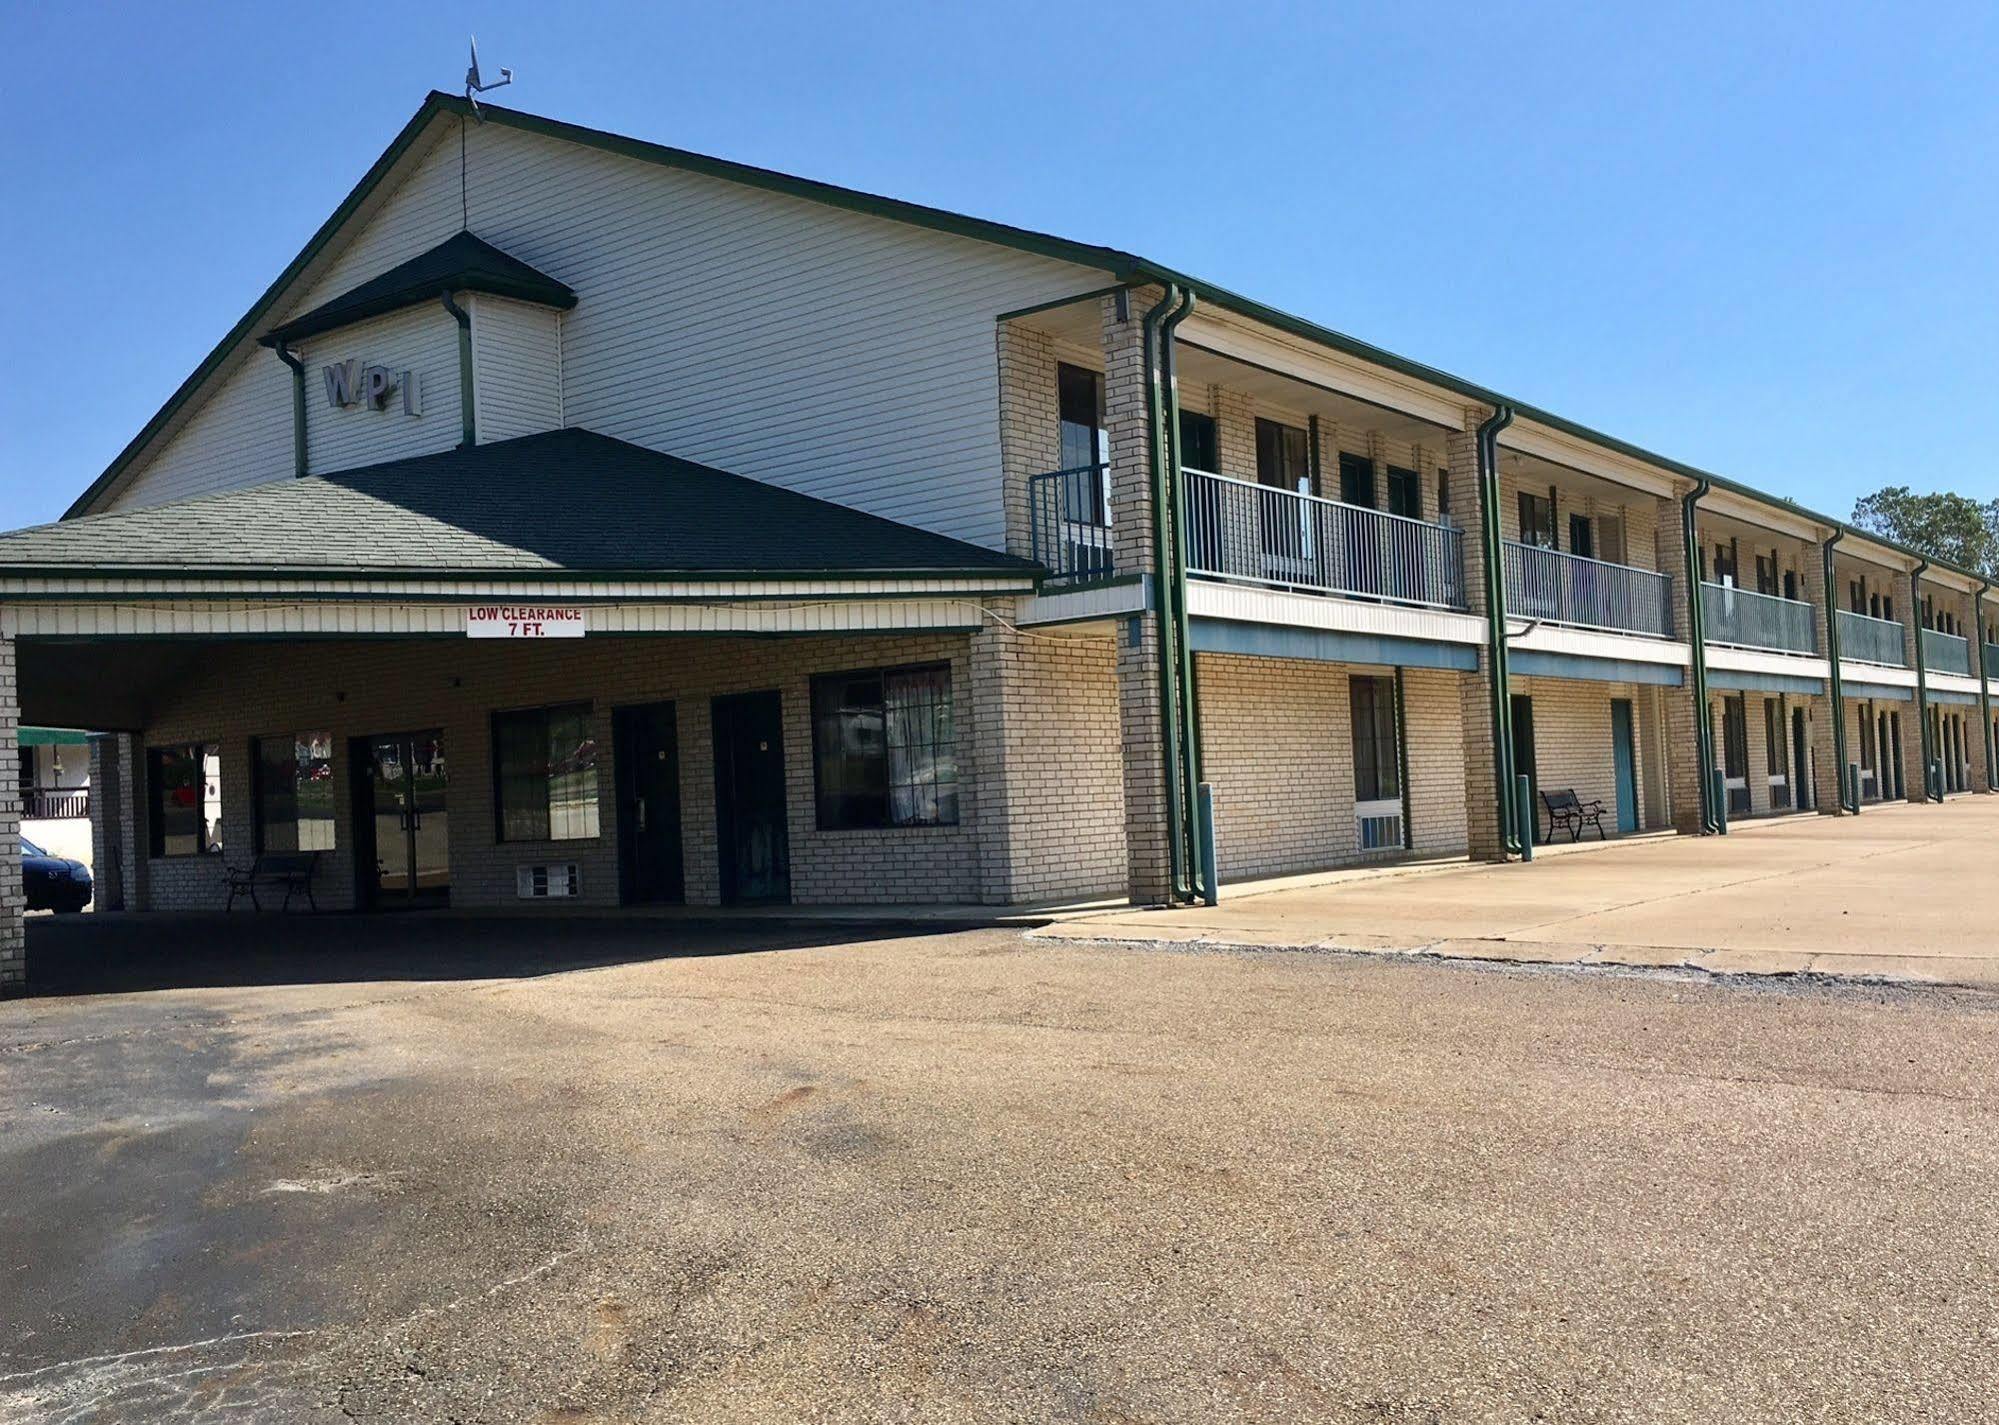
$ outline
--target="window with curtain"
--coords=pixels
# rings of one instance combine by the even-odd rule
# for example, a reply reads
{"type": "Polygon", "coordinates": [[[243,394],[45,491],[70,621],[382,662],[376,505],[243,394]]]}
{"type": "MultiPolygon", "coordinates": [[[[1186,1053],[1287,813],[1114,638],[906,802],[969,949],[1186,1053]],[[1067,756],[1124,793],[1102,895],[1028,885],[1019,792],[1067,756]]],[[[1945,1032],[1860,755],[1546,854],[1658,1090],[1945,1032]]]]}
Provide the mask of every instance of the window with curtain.
{"type": "Polygon", "coordinates": [[[331,851],[335,846],[331,733],[303,732],[286,736],[258,739],[253,744],[253,767],[256,777],[256,845],[258,852],[331,851]]]}
{"type": "Polygon", "coordinates": [[[497,713],[492,717],[498,830],[500,842],[560,841],[595,838],[599,833],[597,747],[590,706],[583,703],[497,713]]]}
{"type": "Polygon", "coordinates": [[[1351,717],[1356,801],[1362,803],[1400,798],[1399,741],[1394,678],[1382,676],[1354,676],[1350,684],[1351,717]]]}
{"type": "Polygon", "coordinates": [[[1555,515],[1552,495],[1539,495],[1523,490],[1518,493],[1519,543],[1535,547],[1551,549],[1557,548],[1554,520],[1555,515]]]}
{"type": "Polygon", "coordinates": [[[823,830],[955,825],[959,818],[955,733],[949,665],[939,664],[819,675],[812,680],[813,737],[817,824],[823,830]]]}
{"type": "Polygon", "coordinates": [[[1303,429],[1259,417],[1256,422],[1257,476],[1259,484],[1291,491],[1309,488],[1310,466],[1308,433],[1303,429]]]}
{"type": "Polygon", "coordinates": [[[157,858],[221,853],[223,848],[219,745],[215,743],[191,743],[149,749],[147,755],[149,790],[149,850],[157,858]]]}

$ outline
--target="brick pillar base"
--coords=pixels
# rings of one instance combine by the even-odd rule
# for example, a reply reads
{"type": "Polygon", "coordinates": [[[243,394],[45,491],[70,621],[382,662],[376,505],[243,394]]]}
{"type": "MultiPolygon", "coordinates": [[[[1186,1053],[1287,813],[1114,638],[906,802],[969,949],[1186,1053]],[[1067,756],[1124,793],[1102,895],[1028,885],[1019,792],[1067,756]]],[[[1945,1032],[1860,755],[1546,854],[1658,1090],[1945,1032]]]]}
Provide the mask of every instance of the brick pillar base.
{"type": "Polygon", "coordinates": [[[1129,636],[1129,623],[1121,631],[1116,663],[1119,692],[1126,844],[1130,900],[1139,906],[1170,901],[1173,892],[1169,840],[1169,816],[1165,785],[1164,726],[1159,683],[1159,632],[1157,615],[1148,613],[1136,617],[1141,635],[1135,640],[1129,636]]]}
{"type": "MultiPolygon", "coordinates": [[[[1465,817],[1469,858],[1479,861],[1504,861],[1506,853],[1496,775],[1499,752],[1495,744],[1492,708],[1494,673],[1490,651],[1481,647],[1476,671],[1464,675],[1459,682],[1463,748],[1465,817]]],[[[1475,408],[1466,412],[1462,429],[1449,434],[1446,450],[1455,523],[1461,528],[1466,597],[1471,614],[1489,617],[1482,526],[1482,489],[1478,469],[1476,427],[1486,416],[1475,408]]]]}
{"type": "Polygon", "coordinates": [[[0,996],[22,993],[26,986],[26,965],[24,920],[25,906],[20,859],[19,708],[15,642],[11,635],[0,635],[0,996]]]}
{"type": "Polygon", "coordinates": [[[1811,764],[1815,810],[1824,815],[1844,814],[1840,802],[1841,788],[1845,774],[1838,757],[1834,737],[1835,719],[1830,695],[1817,695],[1808,700],[1812,748],[1811,764]]]}

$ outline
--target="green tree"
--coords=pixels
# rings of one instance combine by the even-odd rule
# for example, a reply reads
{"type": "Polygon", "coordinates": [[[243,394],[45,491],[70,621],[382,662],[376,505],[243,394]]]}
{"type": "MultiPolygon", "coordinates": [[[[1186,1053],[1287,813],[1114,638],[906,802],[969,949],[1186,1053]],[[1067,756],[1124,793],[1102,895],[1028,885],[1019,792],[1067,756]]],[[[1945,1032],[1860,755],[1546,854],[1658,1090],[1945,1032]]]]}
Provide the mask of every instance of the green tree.
{"type": "Polygon", "coordinates": [[[1890,486],[1856,500],[1852,522],[1863,529],[1901,543],[1939,561],[1999,578],[1999,499],[1983,503],[1953,492],[1915,494],[1908,486],[1890,486]]]}

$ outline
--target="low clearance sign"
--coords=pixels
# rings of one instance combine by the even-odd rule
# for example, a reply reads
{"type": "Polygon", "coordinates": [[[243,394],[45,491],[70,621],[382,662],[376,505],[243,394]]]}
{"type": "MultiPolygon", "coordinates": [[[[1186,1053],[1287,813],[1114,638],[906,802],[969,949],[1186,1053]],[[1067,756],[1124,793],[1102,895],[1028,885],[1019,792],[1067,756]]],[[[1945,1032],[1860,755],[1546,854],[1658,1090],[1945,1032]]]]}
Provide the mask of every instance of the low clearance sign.
{"type": "Polygon", "coordinates": [[[582,638],[585,634],[585,617],[582,609],[548,606],[480,605],[467,610],[467,635],[472,638],[525,639],[563,638],[582,638]]]}

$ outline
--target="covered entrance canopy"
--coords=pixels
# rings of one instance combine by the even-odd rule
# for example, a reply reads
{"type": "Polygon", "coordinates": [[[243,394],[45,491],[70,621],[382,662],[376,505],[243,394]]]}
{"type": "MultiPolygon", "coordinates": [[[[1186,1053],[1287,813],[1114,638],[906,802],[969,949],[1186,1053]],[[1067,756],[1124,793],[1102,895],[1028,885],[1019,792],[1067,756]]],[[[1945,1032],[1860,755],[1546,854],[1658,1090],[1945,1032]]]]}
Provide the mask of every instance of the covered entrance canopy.
{"type": "MultiPolygon", "coordinates": [[[[342,905],[356,881],[398,888],[401,868],[356,863],[417,840],[410,885],[433,874],[421,838],[449,826],[453,903],[511,900],[518,876],[539,895],[618,899],[617,794],[603,777],[604,820],[564,828],[562,807],[510,829],[495,819],[501,746],[549,748],[568,736],[573,760],[609,756],[616,708],[682,699],[680,764],[689,787],[713,788],[709,701],[728,691],[781,688],[793,823],[810,815],[809,684],[821,669],[959,662],[995,599],[1032,593],[1040,572],[1027,561],[574,428],[321,476],[304,477],[0,535],[0,609],[18,692],[6,723],[108,730],[122,758],[97,800],[123,825],[107,830],[108,892],[133,909],[210,903],[221,869],[148,844],[149,781],[184,781],[192,831],[175,844],[191,853],[220,838],[231,863],[264,851],[269,767],[288,777],[294,732],[300,775],[328,781],[318,806],[342,905]],[[450,751],[449,811],[386,800],[369,828],[352,808],[369,804],[355,747],[428,730],[450,751]],[[469,638],[476,612],[551,613],[537,637],[469,638]],[[181,758],[162,774],[161,745],[181,758]]],[[[704,809],[689,801],[690,839],[713,835],[713,790],[704,809]]],[[[394,761],[441,771],[410,745],[394,761]]]]}

